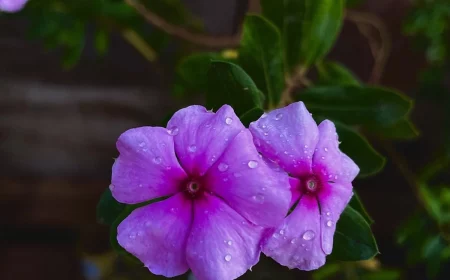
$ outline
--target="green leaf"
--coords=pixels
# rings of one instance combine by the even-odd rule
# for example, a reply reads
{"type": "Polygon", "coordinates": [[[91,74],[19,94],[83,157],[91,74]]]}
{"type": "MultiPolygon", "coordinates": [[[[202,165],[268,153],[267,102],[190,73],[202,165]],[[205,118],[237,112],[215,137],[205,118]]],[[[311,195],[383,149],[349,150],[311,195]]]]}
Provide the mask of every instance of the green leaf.
{"type": "Polygon", "coordinates": [[[179,63],[176,68],[176,74],[177,76],[174,88],[174,93],[179,96],[185,95],[188,92],[201,92],[205,93],[207,90],[207,73],[210,67],[213,60],[217,60],[222,57],[217,53],[206,53],[199,53],[193,54],[182,59],[179,63]]]}
{"type": "Polygon", "coordinates": [[[434,218],[437,222],[441,222],[442,218],[441,203],[439,199],[439,196],[430,189],[429,186],[422,182],[419,186],[419,190],[420,194],[423,199],[425,206],[426,209],[432,218],[434,218]]]}
{"type": "Polygon", "coordinates": [[[372,126],[369,131],[375,133],[378,135],[385,138],[396,139],[411,139],[416,138],[420,134],[418,130],[412,122],[405,118],[403,118],[397,122],[392,125],[386,126],[372,126]]]}
{"type": "Polygon", "coordinates": [[[342,25],[344,9],[344,0],[305,0],[301,1],[295,0],[285,0],[284,5],[283,38],[285,50],[285,61],[290,72],[296,71],[298,67],[306,68],[320,60],[327,54],[333,45],[340,31],[342,25]]]}
{"type": "Polygon", "coordinates": [[[262,15],[273,23],[280,31],[283,30],[284,20],[284,6],[283,1],[265,0],[261,0],[260,3],[262,11],[262,15]]]}
{"type": "Polygon", "coordinates": [[[119,215],[124,209],[126,205],[121,203],[114,199],[111,192],[108,187],[103,193],[97,206],[96,211],[97,221],[102,224],[111,225],[119,215]]]}
{"type": "Polygon", "coordinates": [[[335,122],[336,127],[339,138],[339,142],[341,140],[340,149],[352,159],[353,159],[360,169],[359,177],[364,177],[372,175],[377,173],[382,170],[385,164],[385,158],[375,150],[365,138],[360,134],[353,129],[347,126],[337,122],[335,122]]]}
{"type": "Polygon", "coordinates": [[[360,85],[360,83],[353,73],[344,66],[336,62],[326,61],[316,63],[316,67],[318,72],[318,79],[316,83],[318,85],[324,86],[343,85],[360,85]]]}
{"type": "Polygon", "coordinates": [[[264,114],[264,110],[263,110],[260,108],[256,107],[252,109],[241,115],[240,118],[241,122],[247,127],[248,127],[250,123],[257,120],[264,114]]]}
{"type": "Polygon", "coordinates": [[[243,32],[241,44],[239,51],[239,60],[240,64],[252,78],[255,82],[258,88],[266,94],[269,107],[274,107],[279,103],[284,87],[284,68],[280,33],[274,25],[262,17],[254,15],[246,17],[243,27],[243,32]]]}
{"type": "Polygon", "coordinates": [[[102,29],[97,29],[95,33],[95,48],[98,54],[102,56],[105,55],[108,49],[109,39],[109,37],[108,32],[102,29]]]}
{"type": "Polygon", "coordinates": [[[367,212],[359,197],[359,196],[354,190],[354,193],[352,199],[350,200],[349,205],[361,215],[366,221],[369,225],[372,225],[374,221],[373,220],[367,212]]]}
{"type": "Polygon", "coordinates": [[[319,269],[314,271],[311,278],[314,280],[326,280],[331,278],[340,272],[340,271],[342,267],[340,264],[336,263],[327,263],[319,269]]]}
{"type": "Polygon", "coordinates": [[[383,270],[376,271],[372,271],[364,273],[359,279],[364,280],[394,280],[401,279],[401,271],[392,269],[381,269],[383,270]]]}
{"type": "Polygon", "coordinates": [[[402,94],[392,90],[378,87],[340,86],[332,86],[328,87],[311,87],[304,90],[297,95],[296,99],[304,101],[307,107],[311,113],[352,125],[358,124],[371,126],[372,125],[385,126],[394,124],[405,117],[409,112],[412,106],[411,99],[402,94]]]}
{"type": "Polygon", "coordinates": [[[352,261],[367,260],[379,253],[376,242],[369,225],[359,213],[348,205],[341,215],[336,227],[336,231],[334,237],[334,246],[333,251],[329,258],[333,260],[352,261]]]}
{"type": "Polygon", "coordinates": [[[231,105],[234,109],[237,115],[239,116],[254,108],[262,108],[264,98],[263,96],[253,81],[242,68],[232,63],[227,62],[213,61],[208,72],[207,79],[208,91],[206,97],[207,108],[216,110],[225,104],[231,105]]]}

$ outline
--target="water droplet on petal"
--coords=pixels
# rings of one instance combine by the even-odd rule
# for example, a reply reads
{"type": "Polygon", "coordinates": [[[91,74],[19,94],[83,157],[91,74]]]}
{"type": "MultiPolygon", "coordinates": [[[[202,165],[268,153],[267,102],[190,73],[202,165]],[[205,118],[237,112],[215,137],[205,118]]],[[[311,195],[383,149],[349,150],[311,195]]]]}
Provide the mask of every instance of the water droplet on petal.
{"type": "Polygon", "coordinates": [[[139,145],[140,147],[144,147],[146,145],[145,142],[141,142],[139,145]]]}
{"type": "Polygon", "coordinates": [[[148,220],[145,224],[146,227],[150,227],[151,226],[151,222],[149,221],[148,220]]]}
{"type": "Polygon", "coordinates": [[[275,120],[279,120],[282,119],[283,115],[284,114],[280,113],[275,116],[275,120]]]}
{"type": "Polygon", "coordinates": [[[248,167],[253,169],[257,167],[258,166],[258,162],[253,160],[250,160],[248,163],[248,167]]]}
{"type": "Polygon", "coordinates": [[[115,188],[115,185],[111,184],[110,183],[109,188],[112,192],[115,188]]]}
{"type": "Polygon", "coordinates": [[[264,113],[263,114],[261,117],[261,119],[263,119],[267,117],[267,115],[268,114],[264,113]]]}
{"type": "Polygon", "coordinates": [[[309,230],[308,230],[303,234],[302,238],[305,240],[311,240],[315,237],[315,233],[313,231],[309,230]]]}
{"type": "Polygon", "coordinates": [[[289,153],[286,151],[282,152],[287,155],[289,153]]]}
{"type": "Polygon", "coordinates": [[[236,177],[237,178],[243,176],[238,172],[237,172],[233,174],[235,178],[236,177]]]}
{"type": "Polygon", "coordinates": [[[160,157],[155,157],[154,159],[153,157],[153,162],[156,164],[160,164],[162,162],[162,158],[160,157]]]}
{"type": "Polygon", "coordinates": [[[304,145],[304,148],[308,148],[308,146],[306,145],[304,145]]]}
{"type": "Polygon", "coordinates": [[[136,234],[135,233],[131,233],[129,236],[130,239],[135,239],[136,238],[136,234]]]}
{"type": "Polygon", "coordinates": [[[280,235],[283,235],[284,234],[284,230],[282,229],[279,231],[280,235]]]}
{"type": "Polygon", "coordinates": [[[329,216],[330,216],[331,213],[330,212],[326,212],[326,215],[329,216]]]}
{"type": "Polygon", "coordinates": [[[329,220],[330,221],[327,221],[326,225],[329,227],[333,226],[333,221],[329,220]]]}
{"type": "Polygon", "coordinates": [[[279,234],[278,233],[274,233],[273,236],[273,237],[278,238],[279,236],[279,234]]]}
{"type": "Polygon", "coordinates": [[[188,147],[188,151],[192,153],[196,152],[197,148],[196,145],[191,145],[188,147]]]}
{"type": "Polygon", "coordinates": [[[223,181],[226,182],[228,181],[228,178],[224,177],[226,178],[223,178],[223,181]]]}
{"type": "Polygon", "coordinates": [[[225,123],[229,125],[233,122],[233,119],[229,117],[228,116],[225,120],[225,123]]]}
{"type": "Polygon", "coordinates": [[[325,147],[324,150],[326,152],[328,152],[328,148],[325,147]]]}
{"type": "Polygon", "coordinates": [[[232,256],[228,254],[227,254],[224,259],[225,259],[225,261],[229,262],[231,260],[232,256]]]}
{"type": "Polygon", "coordinates": [[[260,203],[263,203],[265,199],[266,198],[262,195],[260,194],[256,195],[255,195],[251,198],[254,200],[260,203]]]}
{"type": "Polygon", "coordinates": [[[321,159],[324,160],[326,158],[322,156],[321,159]]]}
{"type": "Polygon", "coordinates": [[[338,176],[336,174],[334,178],[336,181],[338,178],[338,176]]]}
{"type": "Polygon", "coordinates": [[[296,240],[296,238],[294,238],[291,240],[291,244],[295,244],[296,240]]]}
{"type": "Polygon", "coordinates": [[[138,231],[138,234],[137,235],[141,237],[144,236],[145,232],[143,231],[138,231]]]}
{"type": "Polygon", "coordinates": [[[232,245],[232,241],[230,240],[226,243],[230,246],[232,245]]]}
{"type": "Polygon", "coordinates": [[[228,165],[224,163],[220,163],[218,166],[218,170],[222,172],[224,172],[228,169],[228,165]]]}
{"type": "Polygon", "coordinates": [[[174,136],[178,134],[179,132],[179,128],[176,126],[174,126],[172,127],[167,130],[169,134],[170,135],[174,136]]]}
{"type": "Polygon", "coordinates": [[[268,136],[268,133],[266,132],[265,131],[264,136],[268,136]]]}

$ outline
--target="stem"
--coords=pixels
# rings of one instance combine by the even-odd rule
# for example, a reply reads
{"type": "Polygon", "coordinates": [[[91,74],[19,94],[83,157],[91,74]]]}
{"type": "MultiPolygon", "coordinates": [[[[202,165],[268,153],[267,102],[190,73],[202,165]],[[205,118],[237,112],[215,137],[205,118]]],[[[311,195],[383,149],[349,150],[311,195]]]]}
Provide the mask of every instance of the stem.
{"type": "Polygon", "coordinates": [[[133,30],[131,29],[125,29],[121,31],[121,35],[124,39],[138,50],[148,61],[153,62],[157,59],[157,54],[155,50],[149,45],[147,43],[142,37],[133,30]]]}

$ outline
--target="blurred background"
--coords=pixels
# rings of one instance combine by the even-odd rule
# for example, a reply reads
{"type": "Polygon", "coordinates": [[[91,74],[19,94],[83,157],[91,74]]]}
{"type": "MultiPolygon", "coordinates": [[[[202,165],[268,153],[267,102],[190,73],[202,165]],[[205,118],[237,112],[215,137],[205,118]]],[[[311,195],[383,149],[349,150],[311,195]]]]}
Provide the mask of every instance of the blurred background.
{"type": "MultiPolygon", "coordinates": [[[[202,95],[178,95],[176,87],[176,66],[180,58],[189,53],[200,51],[221,51],[234,47],[245,13],[260,13],[259,1],[229,0],[161,0],[147,3],[148,10],[175,25],[223,40],[223,46],[214,43],[198,44],[171,35],[168,31],[149,23],[133,8],[121,1],[115,1],[98,17],[96,4],[104,1],[61,1],[31,0],[23,11],[17,14],[0,14],[0,279],[157,279],[145,270],[117,257],[109,246],[109,228],[96,222],[96,206],[102,193],[109,184],[113,159],[118,155],[114,145],[119,135],[129,128],[146,125],[162,125],[169,114],[186,105],[204,102],[202,95]]],[[[402,91],[416,101],[411,118],[421,135],[412,139],[383,141],[369,137],[370,143],[388,159],[385,168],[376,176],[355,180],[354,185],[374,222],[372,226],[381,254],[372,260],[358,263],[330,263],[314,274],[291,271],[265,258],[242,279],[446,279],[450,275],[448,238],[449,224],[436,224],[424,205],[430,202],[424,193],[417,193],[409,176],[423,170],[430,163],[431,172],[437,165],[440,171],[435,183],[447,190],[450,183],[448,161],[440,161],[445,145],[450,145],[449,99],[450,1],[367,0],[348,2],[348,9],[357,19],[346,18],[341,34],[328,57],[345,65],[362,81],[376,83],[402,91]],[[383,53],[374,55],[374,47],[383,53]]],[[[450,200],[445,190],[440,196],[450,200]]]]}

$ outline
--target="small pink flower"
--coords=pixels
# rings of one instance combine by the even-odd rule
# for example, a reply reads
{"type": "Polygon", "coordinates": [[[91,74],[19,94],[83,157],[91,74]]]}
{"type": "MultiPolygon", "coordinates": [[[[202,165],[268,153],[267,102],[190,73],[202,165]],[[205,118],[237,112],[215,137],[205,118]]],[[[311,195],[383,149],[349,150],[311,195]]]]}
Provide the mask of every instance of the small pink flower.
{"type": "Polygon", "coordinates": [[[118,241],[121,246],[140,259],[149,270],[155,274],[171,277],[185,273],[190,268],[197,279],[232,279],[237,278],[258,262],[264,228],[278,226],[283,220],[289,208],[291,197],[288,178],[285,173],[272,170],[261,158],[254,146],[251,134],[242,124],[230,106],[226,105],[213,114],[200,106],[191,106],[176,112],[168,124],[167,129],[159,127],[144,127],[128,130],[119,137],[117,144],[120,155],[113,165],[111,190],[114,197],[120,202],[134,204],[165,196],[170,198],[136,209],[118,226],[118,241]]]}
{"type": "Polygon", "coordinates": [[[16,12],[17,12],[24,8],[25,4],[29,1],[27,0],[0,0],[0,11],[13,13],[16,12]]]}
{"type": "Polygon", "coordinates": [[[278,163],[290,176],[291,190],[293,195],[291,205],[298,203],[293,211],[277,229],[273,230],[264,247],[263,252],[285,266],[307,270],[317,269],[325,263],[326,256],[332,252],[334,234],[337,221],[352,196],[352,182],[359,172],[358,166],[348,157],[339,150],[338,136],[334,124],[328,120],[324,120],[318,127],[302,102],[298,102],[264,115],[257,121],[252,123],[250,127],[257,149],[267,158],[278,163]]]}

